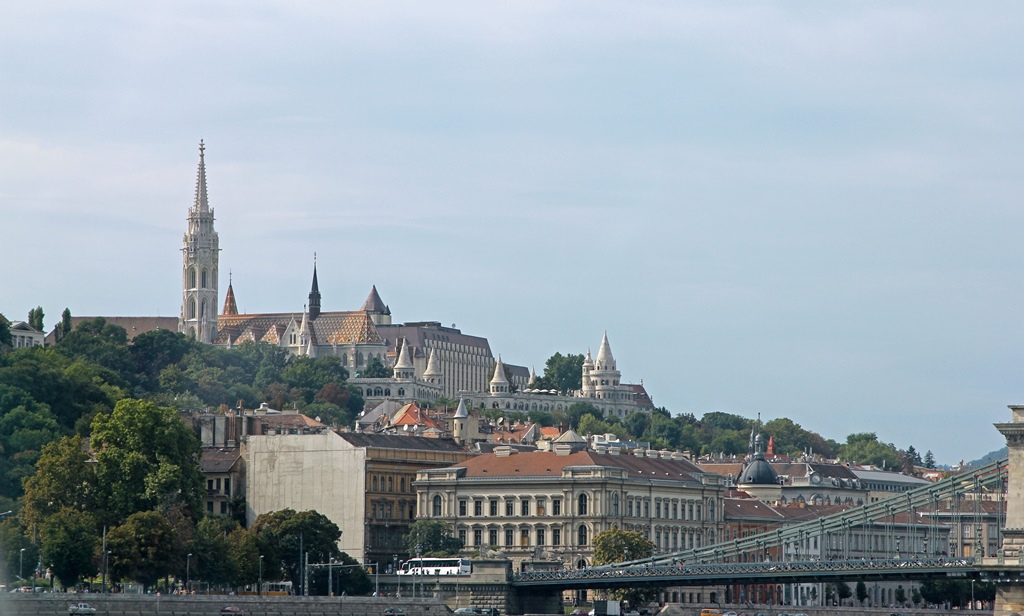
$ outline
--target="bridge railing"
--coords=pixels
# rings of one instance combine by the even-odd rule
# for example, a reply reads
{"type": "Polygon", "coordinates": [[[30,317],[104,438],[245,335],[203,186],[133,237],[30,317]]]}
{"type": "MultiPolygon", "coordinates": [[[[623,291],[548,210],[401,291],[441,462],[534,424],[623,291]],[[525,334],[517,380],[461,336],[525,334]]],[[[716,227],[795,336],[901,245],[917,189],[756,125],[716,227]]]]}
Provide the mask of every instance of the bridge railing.
{"type": "Polygon", "coordinates": [[[768,548],[808,537],[847,532],[851,529],[878,522],[896,513],[901,513],[936,505],[943,500],[968,492],[1002,486],[1007,477],[1008,459],[1004,458],[925,486],[884,499],[813,520],[791,525],[783,528],[706,546],[692,550],[687,550],[630,561],[607,567],[631,564],[660,564],[681,560],[687,562],[717,562],[737,558],[742,554],[756,554],[768,548]]]}
{"type": "Polygon", "coordinates": [[[771,561],[751,563],[695,563],[653,564],[592,568],[530,571],[512,575],[513,582],[561,581],[618,578],[643,578],[650,577],[665,578],[699,576],[720,577],[724,575],[790,572],[850,572],[880,570],[907,569],[965,568],[975,565],[975,558],[916,558],[912,559],[888,558],[884,559],[870,559],[791,561],[771,561]]]}

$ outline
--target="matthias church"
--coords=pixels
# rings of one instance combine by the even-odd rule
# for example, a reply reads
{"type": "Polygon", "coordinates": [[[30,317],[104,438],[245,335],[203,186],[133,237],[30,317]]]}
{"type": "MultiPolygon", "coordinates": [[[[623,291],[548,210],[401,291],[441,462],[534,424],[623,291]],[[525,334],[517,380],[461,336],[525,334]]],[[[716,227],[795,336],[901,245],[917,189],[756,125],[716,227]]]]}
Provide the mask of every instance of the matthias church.
{"type": "Polygon", "coordinates": [[[209,205],[205,164],[205,146],[201,141],[194,200],[189,210],[182,248],[182,302],[178,325],[179,331],[200,341],[229,348],[246,341],[263,342],[287,349],[293,355],[315,357],[326,355],[336,356],[352,377],[348,381],[360,389],[367,402],[426,400],[461,397],[473,408],[529,411],[564,409],[576,401],[588,401],[606,414],[621,417],[638,410],[649,411],[654,407],[642,384],[623,384],[606,333],[595,359],[588,352],[583,366],[582,389],[570,393],[530,389],[536,376],[532,370],[495,360],[486,338],[470,335],[436,321],[393,323],[390,307],[385,304],[374,285],[360,309],[348,311],[323,311],[315,260],[310,291],[301,312],[269,313],[241,312],[230,278],[219,315],[219,238],[214,226],[214,209],[209,205]],[[362,373],[375,359],[394,374],[385,378],[363,378],[362,373]]]}

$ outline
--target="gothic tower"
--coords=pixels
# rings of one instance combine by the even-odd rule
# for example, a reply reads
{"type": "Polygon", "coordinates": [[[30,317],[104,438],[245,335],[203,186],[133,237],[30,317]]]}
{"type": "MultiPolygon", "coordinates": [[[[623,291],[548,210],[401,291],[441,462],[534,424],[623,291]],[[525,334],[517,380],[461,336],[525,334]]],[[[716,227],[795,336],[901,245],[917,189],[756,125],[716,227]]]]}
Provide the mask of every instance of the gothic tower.
{"type": "Polygon", "coordinates": [[[217,328],[219,238],[214,228],[214,210],[210,208],[208,203],[204,157],[205,146],[201,140],[199,148],[200,153],[194,202],[188,213],[188,226],[183,238],[182,256],[183,260],[183,298],[179,323],[179,331],[202,342],[211,343],[216,336],[217,328]]]}

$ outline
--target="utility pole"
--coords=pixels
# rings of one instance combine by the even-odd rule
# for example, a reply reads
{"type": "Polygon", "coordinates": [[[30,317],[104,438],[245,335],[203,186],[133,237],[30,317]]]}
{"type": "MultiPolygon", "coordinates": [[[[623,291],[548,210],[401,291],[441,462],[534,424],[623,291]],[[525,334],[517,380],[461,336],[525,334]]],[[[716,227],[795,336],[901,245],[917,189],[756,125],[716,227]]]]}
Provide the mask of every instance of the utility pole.
{"type": "Polygon", "coordinates": [[[308,597],[309,593],[309,587],[308,570],[309,566],[308,557],[308,552],[303,555],[305,559],[303,567],[303,573],[302,577],[303,581],[303,595],[308,597]]]}
{"type": "Polygon", "coordinates": [[[107,526],[104,524],[102,542],[103,564],[103,568],[101,582],[101,593],[106,593],[107,560],[107,526]]]}

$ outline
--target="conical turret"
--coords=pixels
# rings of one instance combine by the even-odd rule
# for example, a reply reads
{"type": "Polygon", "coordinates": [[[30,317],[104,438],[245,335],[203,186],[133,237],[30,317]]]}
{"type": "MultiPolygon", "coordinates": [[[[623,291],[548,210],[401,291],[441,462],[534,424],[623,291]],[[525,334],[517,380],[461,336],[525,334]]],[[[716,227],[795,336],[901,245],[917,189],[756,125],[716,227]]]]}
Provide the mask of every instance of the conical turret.
{"type": "Polygon", "coordinates": [[[403,339],[403,343],[399,353],[399,356],[394,367],[394,378],[399,379],[412,379],[415,375],[415,369],[411,358],[410,347],[407,339],[403,339]]]}
{"type": "Polygon", "coordinates": [[[229,274],[229,285],[226,293],[225,300],[222,312],[223,315],[238,315],[238,310],[231,280],[230,273],[229,274]]]}
{"type": "Polygon", "coordinates": [[[311,289],[308,299],[309,299],[309,307],[308,311],[310,320],[314,320],[320,315],[321,307],[321,295],[319,291],[318,285],[316,261],[316,257],[314,254],[314,268],[311,289]]]}
{"type": "Polygon", "coordinates": [[[606,331],[603,336],[596,361],[597,370],[615,370],[615,363],[608,340],[607,333],[606,331]]]}
{"type": "Polygon", "coordinates": [[[509,389],[509,383],[504,372],[504,366],[499,354],[499,356],[495,366],[495,370],[490,383],[490,394],[501,394],[508,393],[509,389]]]}
{"type": "Polygon", "coordinates": [[[439,368],[435,349],[431,349],[430,352],[426,368],[422,375],[424,379],[431,383],[439,382],[443,378],[443,374],[439,368]]]}

